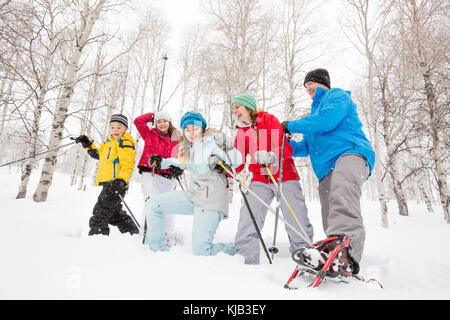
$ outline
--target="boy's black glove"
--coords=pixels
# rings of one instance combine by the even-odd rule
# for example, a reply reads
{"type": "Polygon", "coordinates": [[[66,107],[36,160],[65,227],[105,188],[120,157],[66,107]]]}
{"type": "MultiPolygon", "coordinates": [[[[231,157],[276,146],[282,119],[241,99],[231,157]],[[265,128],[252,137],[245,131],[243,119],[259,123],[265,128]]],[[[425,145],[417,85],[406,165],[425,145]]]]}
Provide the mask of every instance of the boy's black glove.
{"type": "Polygon", "coordinates": [[[89,139],[86,135],[80,135],[79,137],[75,138],[75,142],[78,143],[82,143],[80,144],[84,147],[82,148],[88,148],[92,145],[93,141],[89,139]]]}
{"type": "Polygon", "coordinates": [[[158,155],[151,155],[149,159],[149,165],[155,169],[153,170],[156,170],[161,168],[162,156],[158,155]]]}
{"type": "Polygon", "coordinates": [[[177,179],[179,177],[183,174],[183,170],[180,168],[176,166],[171,165],[170,168],[171,169],[170,174],[171,176],[177,179]]]}
{"type": "Polygon", "coordinates": [[[289,132],[288,127],[289,121],[283,121],[281,124],[282,127],[285,133],[290,133],[290,130],[289,132]]]}
{"type": "Polygon", "coordinates": [[[110,183],[109,188],[109,192],[112,194],[118,193],[121,194],[126,191],[127,187],[127,183],[122,179],[120,178],[113,180],[110,183]]]}

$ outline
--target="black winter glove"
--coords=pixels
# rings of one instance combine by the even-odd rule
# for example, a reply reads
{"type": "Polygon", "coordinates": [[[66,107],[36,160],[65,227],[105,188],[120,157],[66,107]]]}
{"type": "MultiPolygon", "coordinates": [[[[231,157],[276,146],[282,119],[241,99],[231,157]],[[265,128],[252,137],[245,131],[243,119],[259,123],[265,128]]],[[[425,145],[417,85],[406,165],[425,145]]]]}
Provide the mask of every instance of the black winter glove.
{"type": "MultiPolygon", "coordinates": [[[[229,173],[224,169],[224,168],[217,164],[215,168],[213,169],[220,174],[224,173],[227,174],[229,173]]],[[[223,164],[227,169],[227,170],[231,172],[232,170],[231,166],[227,164],[223,164]]]]}
{"type": "Polygon", "coordinates": [[[92,145],[93,141],[89,139],[86,135],[80,135],[79,137],[75,138],[75,142],[78,143],[82,143],[80,144],[84,147],[82,148],[88,148],[92,145]]]}
{"type": "Polygon", "coordinates": [[[113,180],[110,183],[109,188],[109,192],[112,194],[118,193],[121,194],[126,191],[127,187],[127,183],[122,179],[120,178],[113,180]]]}
{"type": "Polygon", "coordinates": [[[160,169],[161,167],[162,157],[159,155],[151,155],[149,159],[149,165],[154,168],[154,170],[160,169]]]}
{"type": "Polygon", "coordinates": [[[218,162],[222,162],[222,166],[223,165],[230,171],[231,171],[231,167],[227,164],[223,163],[223,162],[220,158],[215,155],[214,155],[210,157],[210,164],[209,162],[210,169],[215,171],[221,174],[222,173],[226,172],[224,168],[218,164],[220,163],[218,162]]]}
{"type": "Polygon", "coordinates": [[[289,133],[288,127],[289,121],[283,121],[281,124],[282,127],[285,133],[289,133]]]}
{"type": "Polygon", "coordinates": [[[170,174],[171,176],[177,179],[179,177],[183,174],[183,170],[181,168],[171,165],[170,168],[171,169],[170,174]]]}

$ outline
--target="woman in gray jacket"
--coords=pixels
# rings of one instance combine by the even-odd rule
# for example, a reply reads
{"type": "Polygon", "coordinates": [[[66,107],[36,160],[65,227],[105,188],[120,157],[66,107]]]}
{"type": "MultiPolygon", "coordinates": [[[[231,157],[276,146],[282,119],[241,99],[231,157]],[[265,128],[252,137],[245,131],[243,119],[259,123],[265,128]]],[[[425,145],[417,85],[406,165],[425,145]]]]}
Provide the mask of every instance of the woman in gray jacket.
{"type": "Polygon", "coordinates": [[[222,251],[232,255],[236,252],[233,243],[213,243],[214,236],[220,221],[228,216],[229,193],[225,175],[215,170],[219,161],[236,167],[240,165],[242,161],[241,153],[233,149],[226,151],[233,164],[228,164],[228,158],[222,147],[223,134],[217,131],[213,133],[212,129],[206,130],[207,123],[199,112],[187,112],[181,119],[181,128],[183,132],[183,138],[179,145],[178,159],[168,158],[153,162],[155,158],[151,157],[149,161],[162,169],[167,169],[173,166],[190,171],[190,179],[189,188],[184,191],[176,191],[158,195],[150,199],[146,205],[148,229],[145,242],[152,251],[165,251],[169,250],[164,237],[164,221],[163,216],[167,214],[175,214],[194,215],[192,234],[192,249],[194,255],[214,255],[222,251]]]}

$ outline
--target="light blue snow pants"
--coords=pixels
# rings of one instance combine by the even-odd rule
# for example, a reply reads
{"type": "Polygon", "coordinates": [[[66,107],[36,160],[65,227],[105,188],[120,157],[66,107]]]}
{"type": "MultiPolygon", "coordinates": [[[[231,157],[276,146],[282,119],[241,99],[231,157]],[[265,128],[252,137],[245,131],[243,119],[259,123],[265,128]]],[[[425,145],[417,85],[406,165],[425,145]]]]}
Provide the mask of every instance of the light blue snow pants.
{"type": "Polygon", "coordinates": [[[184,191],[175,191],[156,195],[147,201],[146,206],[147,221],[148,227],[145,242],[152,251],[168,251],[169,249],[166,243],[165,236],[165,222],[162,215],[169,214],[193,215],[194,218],[192,230],[192,250],[194,255],[208,256],[215,255],[222,251],[231,255],[235,253],[234,243],[217,243],[213,244],[213,240],[220,221],[223,219],[224,213],[217,211],[211,211],[202,209],[193,202],[188,199],[184,191]]]}

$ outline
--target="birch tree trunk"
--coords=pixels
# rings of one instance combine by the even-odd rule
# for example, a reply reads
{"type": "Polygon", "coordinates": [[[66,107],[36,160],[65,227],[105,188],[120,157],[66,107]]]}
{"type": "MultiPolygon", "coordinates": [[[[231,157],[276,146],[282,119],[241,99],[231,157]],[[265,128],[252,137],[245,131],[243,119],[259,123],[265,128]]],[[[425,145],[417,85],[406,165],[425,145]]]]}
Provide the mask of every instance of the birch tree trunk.
{"type": "Polygon", "coordinates": [[[409,0],[409,6],[407,6],[411,13],[410,18],[412,33],[416,47],[417,57],[419,69],[423,79],[424,88],[428,110],[428,114],[431,122],[431,129],[432,143],[431,154],[434,164],[440,200],[444,215],[445,221],[450,224],[450,213],[449,209],[450,203],[450,195],[447,182],[447,176],[441,161],[441,156],[445,154],[445,150],[446,146],[440,136],[440,129],[441,125],[437,115],[437,99],[435,91],[435,86],[432,80],[432,70],[433,66],[437,62],[429,58],[424,47],[425,43],[425,37],[429,36],[424,28],[424,21],[429,20],[431,16],[420,16],[424,13],[423,6],[420,12],[415,0],[409,0]]]}
{"type": "MultiPolygon", "coordinates": [[[[375,165],[373,169],[372,174],[376,184],[378,193],[378,198],[381,210],[381,220],[382,226],[386,228],[389,226],[388,219],[388,212],[386,192],[382,179],[381,150],[380,134],[378,128],[378,117],[374,101],[374,80],[375,76],[374,69],[374,62],[373,51],[380,34],[385,24],[381,23],[376,27],[370,24],[369,19],[369,0],[348,0],[349,5],[355,10],[359,19],[352,24],[352,30],[356,35],[362,49],[361,51],[355,43],[355,47],[366,57],[368,66],[367,73],[367,86],[366,84],[368,99],[367,104],[369,121],[373,147],[375,154],[375,165]]],[[[379,16],[381,21],[385,21],[387,10],[379,16]]]]}
{"type": "MultiPolygon", "coordinates": [[[[393,131],[389,121],[393,116],[390,112],[390,106],[386,96],[387,84],[387,75],[379,75],[379,83],[381,94],[381,104],[383,108],[383,118],[384,140],[387,152],[387,156],[386,167],[392,181],[392,187],[395,197],[398,206],[399,214],[403,216],[408,216],[408,209],[406,199],[400,182],[398,178],[398,173],[399,167],[396,160],[396,155],[393,146],[393,137],[392,133],[393,131]]],[[[390,67],[387,72],[391,71],[390,67]]]]}
{"type": "Polygon", "coordinates": [[[2,116],[0,122],[0,136],[2,136],[7,118],[8,106],[8,100],[11,95],[12,90],[14,81],[12,80],[8,82],[8,88],[6,91],[6,93],[2,92],[2,102],[4,102],[3,105],[2,116]]]}
{"type": "Polygon", "coordinates": [[[422,198],[426,205],[428,212],[432,213],[434,212],[432,204],[432,202],[426,191],[425,186],[423,182],[423,177],[421,176],[417,177],[416,178],[416,183],[418,186],[419,191],[422,198]]]}
{"type": "MultiPolygon", "coordinates": [[[[80,35],[76,40],[66,71],[64,79],[64,85],[60,91],[59,98],[55,113],[53,119],[49,143],[49,149],[56,148],[61,144],[64,126],[67,115],[68,109],[74,90],[76,83],[76,77],[78,69],[78,65],[84,48],[88,40],[94,26],[104,5],[107,0],[99,0],[94,10],[91,10],[88,2],[86,2],[79,31],[80,35]]],[[[39,183],[33,197],[34,201],[39,202],[46,201],[53,178],[54,171],[56,167],[58,151],[58,149],[49,153],[45,159],[43,166],[39,183]]]]}
{"type": "MultiPolygon", "coordinates": [[[[104,62],[103,48],[105,44],[103,41],[99,46],[96,57],[94,73],[89,86],[86,103],[86,107],[83,113],[83,119],[80,134],[84,134],[91,138],[92,124],[93,118],[99,98],[100,77],[101,69],[103,68],[104,62]]],[[[76,161],[73,170],[73,176],[71,185],[75,185],[78,176],[79,176],[79,190],[83,189],[84,175],[86,171],[87,160],[88,158],[84,149],[78,147],[77,150],[76,161]],[[80,165],[80,175],[78,175],[79,163],[80,165]]]]}
{"type": "Polygon", "coordinates": [[[44,67],[42,71],[35,75],[37,79],[42,78],[38,81],[39,85],[37,104],[33,114],[34,114],[33,122],[31,130],[31,134],[28,145],[29,150],[28,155],[30,157],[26,162],[21,177],[21,181],[16,199],[25,198],[30,177],[35,159],[35,155],[37,151],[37,143],[41,118],[47,93],[50,74],[53,64],[53,57],[58,42],[55,35],[51,40],[50,45],[48,46],[44,62],[44,67]]]}
{"type": "MultiPolygon", "coordinates": [[[[303,80],[300,75],[305,62],[305,52],[313,47],[310,27],[307,23],[308,19],[314,9],[310,2],[305,0],[284,0],[281,20],[280,54],[283,64],[282,77],[285,87],[287,87],[285,95],[286,106],[284,115],[286,120],[295,119],[297,115],[295,111],[296,101],[295,96],[298,89],[303,87],[303,80]]],[[[318,31],[315,25],[315,31],[318,31]]]]}

